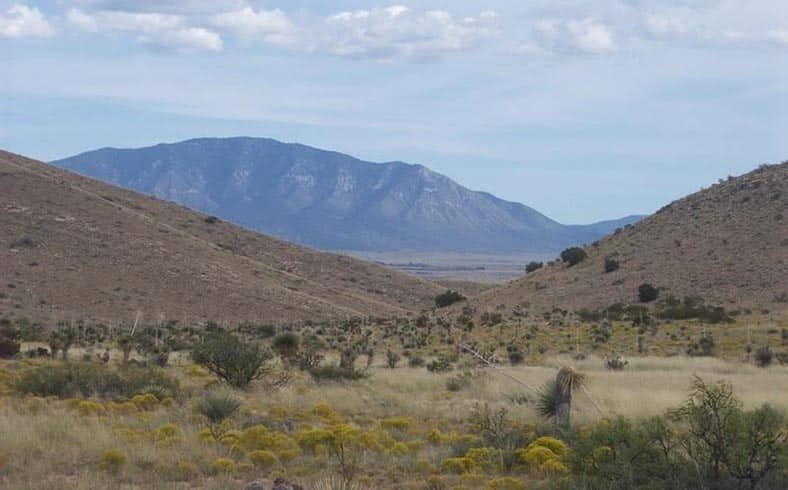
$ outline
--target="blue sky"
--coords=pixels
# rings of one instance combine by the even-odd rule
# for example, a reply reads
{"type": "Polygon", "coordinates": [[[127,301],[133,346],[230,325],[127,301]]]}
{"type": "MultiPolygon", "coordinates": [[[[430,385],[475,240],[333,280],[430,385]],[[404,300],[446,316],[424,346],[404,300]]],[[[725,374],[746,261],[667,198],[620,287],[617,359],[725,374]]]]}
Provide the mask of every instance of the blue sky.
{"type": "Polygon", "coordinates": [[[260,135],[337,150],[375,161],[403,160],[427,165],[467,186],[529,205],[562,222],[579,223],[656,210],[668,201],[763,163],[788,160],[788,2],[777,0],[623,0],[353,1],[136,0],[0,1],[0,147],[47,161],[103,146],[133,147],[203,136],[260,135]]]}

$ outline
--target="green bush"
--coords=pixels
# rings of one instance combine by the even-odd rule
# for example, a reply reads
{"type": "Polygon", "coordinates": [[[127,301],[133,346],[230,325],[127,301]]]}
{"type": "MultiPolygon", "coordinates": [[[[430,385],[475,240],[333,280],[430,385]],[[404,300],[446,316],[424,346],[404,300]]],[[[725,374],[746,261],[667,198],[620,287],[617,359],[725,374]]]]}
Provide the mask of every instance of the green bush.
{"type": "Polygon", "coordinates": [[[409,358],[408,363],[409,367],[415,368],[424,366],[425,365],[425,361],[421,356],[415,355],[411,355],[409,358]]]}
{"type": "Polygon", "coordinates": [[[525,271],[526,273],[530,273],[535,271],[543,267],[543,262],[532,261],[525,265],[525,271]]]}
{"type": "Polygon", "coordinates": [[[428,371],[436,373],[451,371],[453,368],[451,361],[446,357],[440,354],[437,358],[427,363],[426,367],[428,371]]]}
{"type": "Polygon", "coordinates": [[[618,261],[610,257],[606,257],[608,258],[605,258],[604,269],[605,273],[610,273],[615,271],[619,269],[620,265],[618,261]]]}
{"type": "Polygon", "coordinates": [[[369,375],[364,371],[353,368],[344,367],[334,364],[328,364],[314,367],[308,370],[312,377],[317,381],[355,381],[365,378],[369,375]]]}
{"type": "Polygon", "coordinates": [[[578,247],[571,247],[562,251],[560,255],[562,261],[568,264],[569,267],[573,266],[585,260],[588,256],[586,252],[582,248],[578,247]]]}
{"type": "Polygon", "coordinates": [[[659,290],[652,285],[647,283],[642,283],[638,288],[638,293],[639,301],[643,303],[650,302],[656,300],[659,294],[659,290]]]}
{"type": "Polygon", "coordinates": [[[438,295],[434,299],[436,307],[441,308],[445,307],[458,302],[462,301],[466,299],[463,295],[456,291],[452,290],[448,290],[438,295]]]}
{"type": "Polygon", "coordinates": [[[773,363],[774,357],[774,353],[770,347],[766,346],[762,346],[756,350],[754,357],[755,363],[760,367],[767,367],[773,363]]]}
{"type": "Polygon", "coordinates": [[[179,390],[179,385],[177,380],[167,375],[163,370],[156,368],[129,366],[117,369],[101,364],[82,362],[69,363],[61,362],[53,362],[24,371],[15,384],[15,390],[20,393],[45,397],[54,396],[61,398],[71,398],[77,396],[87,397],[96,396],[114,399],[127,399],[139,393],[148,393],[154,391],[177,397],[179,390]]]}
{"type": "Polygon", "coordinates": [[[194,362],[202,365],[232,386],[243,389],[247,388],[252,381],[263,376],[266,372],[265,365],[274,355],[268,350],[264,349],[256,342],[243,342],[236,336],[224,331],[216,331],[209,334],[202,343],[196,345],[192,350],[191,355],[194,362]]]}
{"type": "Polygon", "coordinates": [[[14,357],[20,352],[21,344],[15,340],[5,337],[0,337],[0,359],[9,359],[14,357]]]}

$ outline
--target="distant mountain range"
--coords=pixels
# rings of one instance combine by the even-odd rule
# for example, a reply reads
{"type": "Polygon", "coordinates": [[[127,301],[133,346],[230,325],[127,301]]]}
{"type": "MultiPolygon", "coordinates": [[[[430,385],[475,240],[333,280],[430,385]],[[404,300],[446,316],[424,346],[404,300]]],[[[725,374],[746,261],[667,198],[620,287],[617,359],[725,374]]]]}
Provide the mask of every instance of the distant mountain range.
{"type": "Polygon", "coordinates": [[[385,251],[407,250],[488,253],[554,252],[571,245],[590,243],[619,228],[640,220],[640,215],[586,225],[563,225],[522,204],[506,201],[484,192],[472,191],[425,167],[401,162],[371,163],[340,153],[270,139],[239,137],[235,138],[206,138],[136,149],[104,148],[57,161],[53,164],[97,179],[185,205],[249,228],[302,244],[326,250],[385,251]]]}

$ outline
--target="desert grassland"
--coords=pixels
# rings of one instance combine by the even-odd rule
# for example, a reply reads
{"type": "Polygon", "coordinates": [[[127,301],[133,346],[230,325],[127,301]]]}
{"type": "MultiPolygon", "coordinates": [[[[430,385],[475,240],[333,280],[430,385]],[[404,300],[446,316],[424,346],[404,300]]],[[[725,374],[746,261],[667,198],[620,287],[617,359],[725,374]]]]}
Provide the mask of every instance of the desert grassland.
{"type": "MultiPolygon", "coordinates": [[[[468,418],[477,403],[506,409],[509,417],[522,426],[537,428],[549,425],[537,416],[533,403],[537,389],[555,377],[557,367],[569,364],[587,375],[589,389],[577,392],[572,415],[576,424],[588,424],[616,414],[636,418],[661,414],[685,401],[693,375],[708,381],[727,380],[748,409],[765,402],[788,413],[788,367],[776,366],[765,368],[713,358],[657,357],[631,358],[625,371],[607,371],[601,358],[591,357],[577,361],[564,355],[546,358],[543,366],[520,366],[499,368],[524,383],[526,387],[491,369],[478,370],[464,390],[448,392],[445,382],[457,372],[434,374],[423,368],[371,366],[371,377],[355,382],[318,384],[300,372],[285,386],[274,390],[257,383],[248,391],[233,391],[243,405],[233,424],[235,429],[261,424],[285,432],[294,428],[348,422],[376,434],[387,448],[366,454],[354,488],[487,488],[496,476],[477,472],[458,475],[448,472],[430,480],[427,475],[441,474],[441,462],[453,454],[449,444],[427,442],[434,428],[451,440],[468,434],[468,418]]],[[[263,472],[229,444],[205,439],[204,422],[192,409],[203,388],[217,386],[217,380],[203,369],[189,363],[187,356],[175,356],[166,371],[181,381],[183,396],[175,402],[129,409],[97,399],[98,410],[79,399],[62,400],[14,395],[8,388],[18,371],[52,361],[11,361],[0,364],[0,436],[0,487],[12,489],[201,488],[209,489],[242,488],[246,482],[267,473],[281,474],[310,488],[341,488],[334,463],[323,451],[304,451],[263,472]],[[106,452],[117,449],[123,456],[122,463],[106,465],[106,452]],[[227,457],[234,462],[232,470],[217,469],[216,460],[227,457]],[[176,428],[162,434],[170,423],[176,428]]],[[[544,483],[535,477],[527,486],[537,488],[544,483]]]]}

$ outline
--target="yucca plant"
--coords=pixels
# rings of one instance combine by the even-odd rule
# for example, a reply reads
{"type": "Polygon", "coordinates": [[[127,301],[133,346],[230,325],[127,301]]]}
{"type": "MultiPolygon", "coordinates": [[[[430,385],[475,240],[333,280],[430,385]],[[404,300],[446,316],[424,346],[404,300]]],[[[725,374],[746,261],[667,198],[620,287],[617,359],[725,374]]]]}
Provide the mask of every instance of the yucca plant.
{"type": "Polygon", "coordinates": [[[205,416],[209,423],[208,427],[213,437],[218,440],[222,434],[223,423],[234,415],[239,410],[241,403],[229,391],[221,390],[205,393],[196,406],[197,410],[201,415],[205,416]]]}
{"type": "Polygon", "coordinates": [[[556,376],[555,381],[548,381],[542,389],[539,397],[537,401],[537,411],[543,417],[550,419],[554,419],[556,424],[561,427],[569,427],[571,410],[572,394],[575,390],[584,387],[586,378],[585,375],[569,367],[562,367],[556,376]]]}

